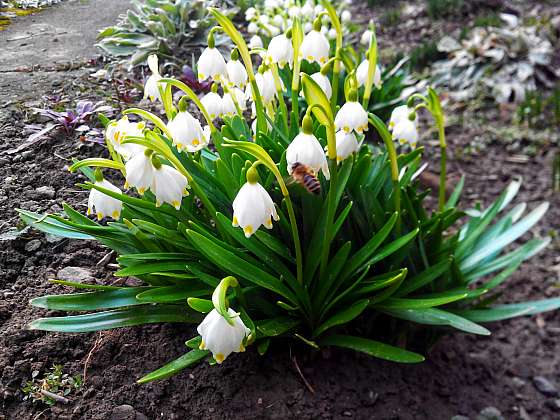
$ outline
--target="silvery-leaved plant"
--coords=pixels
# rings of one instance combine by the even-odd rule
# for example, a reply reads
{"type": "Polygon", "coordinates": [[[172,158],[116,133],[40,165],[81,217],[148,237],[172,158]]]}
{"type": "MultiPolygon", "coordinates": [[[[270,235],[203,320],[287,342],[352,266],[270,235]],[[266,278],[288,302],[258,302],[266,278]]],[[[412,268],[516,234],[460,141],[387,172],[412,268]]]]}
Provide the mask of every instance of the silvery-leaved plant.
{"type": "MultiPolygon", "coordinates": [[[[142,383],[167,377],[201,361],[221,364],[245,349],[263,354],[280,339],[290,339],[313,351],[328,347],[342,347],[394,362],[413,363],[424,361],[422,354],[407,349],[413,336],[417,350],[450,329],[482,335],[490,334],[484,323],[559,308],[560,297],[512,304],[496,303],[505,280],[526,260],[548,245],[549,239],[532,238],[519,245],[515,242],[533,228],[546,211],[548,203],[539,204],[525,216],[525,203],[508,207],[521,185],[515,181],[487,208],[470,209],[467,216],[457,206],[465,179],[461,179],[452,194],[446,197],[446,152],[444,111],[434,89],[412,95],[389,124],[367,110],[376,68],[376,43],[370,42],[367,81],[359,87],[355,63],[344,59],[341,24],[336,10],[325,0],[316,19],[325,20],[338,32],[320,72],[345,93],[333,88],[330,101],[322,85],[300,70],[302,45],[305,35],[297,13],[286,30],[293,47],[292,63],[280,70],[275,59],[256,67],[255,55],[231,21],[217,9],[210,8],[218,29],[230,37],[246,70],[254,121],[237,106],[234,115],[208,111],[213,102],[199,98],[186,84],[169,77],[158,80],[163,117],[135,107],[123,112],[132,121],[145,121],[141,133],[130,131],[119,145],[136,144],[141,150],[125,157],[115,142],[114,130],[105,133],[109,158],[91,158],[76,162],[70,168],[89,179],[79,186],[104,195],[93,195],[91,208],[117,220],[107,224],[91,219],[64,204],[64,213],[42,215],[20,209],[21,218],[31,226],[65,237],[100,241],[117,253],[118,277],[134,276],[142,282],[137,286],[105,286],[61,280],[55,282],[82,290],[78,293],[39,297],[31,305],[53,311],[77,311],[81,314],[41,318],[32,322],[29,328],[73,333],[165,322],[195,324],[197,328],[184,327],[192,336],[179,358],[138,380],[142,383]],[[422,142],[413,150],[397,147],[402,124],[412,124],[419,112],[429,112],[438,130],[441,155],[439,202],[434,210],[423,202],[427,194],[416,179],[424,167],[422,142]],[[186,105],[198,108],[202,121],[194,123],[186,105]],[[207,125],[211,138],[203,141],[199,138],[201,125],[207,125]],[[175,88],[184,94],[177,104],[173,98],[175,88]],[[375,145],[364,142],[364,135],[378,138],[375,145]],[[110,171],[112,187],[102,181],[110,171]],[[105,210],[118,201],[122,207],[105,210]]],[[[208,71],[217,101],[231,90],[227,73],[208,71]]]]}
{"type": "MultiPolygon", "coordinates": [[[[490,27],[475,27],[466,39],[458,41],[448,35],[438,42],[438,50],[448,54],[448,58],[434,63],[432,67],[432,78],[435,85],[444,87],[451,91],[451,97],[461,100],[469,99],[480,89],[487,90],[498,104],[511,102],[520,103],[524,101],[527,92],[541,87],[552,89],[560,78],[560,71],[554,63],[554,41],[546,29],[546,25],[538,21],[532,25],[524,24],[516,15],[502,14],[501,16],[506,25],[502,28],[490,27]]],[[[544,15],[541,20],[547,20],[544,15]]]]}

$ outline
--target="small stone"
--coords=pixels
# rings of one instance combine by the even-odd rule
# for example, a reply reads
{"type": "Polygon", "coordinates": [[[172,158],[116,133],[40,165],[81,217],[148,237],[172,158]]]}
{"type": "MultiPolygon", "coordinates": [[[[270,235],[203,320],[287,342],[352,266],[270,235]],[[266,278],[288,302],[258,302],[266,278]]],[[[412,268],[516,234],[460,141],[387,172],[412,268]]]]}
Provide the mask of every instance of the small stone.
{"type": "Polygon", "coordinates": [[[79,267],[66,267],[58,271],[57,276],[58,279],[72,281],[80,283],[93,279],[93,277],[90,271],[86,269],[79,267]]]}
{"type": "Polygon", "coordinates": [[[512,383],[515,387],[519,388],[525,385],[526,382],[521,379],[522,378],[517,377],[513,377],[512,379],[512,383]]]}
{"type": "Polygon", "coordinates": [[[557,412],[560,412],[560,399],[550,399],[545,402],[545,405],[550,409],[557,412]]]}
{"type": "Polygon", "coordinates": [[[48,186],[42,186],[37,188],[36,187],[36,192],[42,197],[52,199],[55,195],[55,191],[52,187],[48,186]]]}
{"type": "Polygon", "coordinates": [[[34,252],[38,250],[41,246],[42,244],[40,240],[39,239],[35,239],[30,241],[25,245],[25,251],[30,252],[34,252]]]}
{"type": "Polygon", "coordinates": [[[532,420],[528,413],[527,412],[524,407],[521,406],[519,412],[519,416],[520,420],[532,420]]]}
{"type": "Polygon", "coordinates": [[[542,376],[534,376],[533,379],[533,383],[536,388],[540,392],[544,395],[552,397],[557,396],[558,392],[555,386],[548,380],[542,376]]]}
{"type": "Polygon", "coordinates": [[[347,417],[351,417],[353,416],[352,412],[348,411],[345,411],[341,414],[343,414],[343,416],[347,417]]]}
{"type": "Polygon", "coordinates": [[[501,413],[497,408],[493,407],[487,407],[480,411],[480,412],[478,416],[477,415],[477,420],[504,420],[504,418],[501,413]]]}
{"type": "Polygon", "coordinates": [[[450,420],[469,420],[469,418],[465,416],[461,415],[457,415],[453,416],[450,420]]]}
{"type": "Polygon", "coordinates": [[[136,420],[136,412],[132,406],[128,405],[121,405],[114,408],[111,413],[110,420],[136,420]]]}

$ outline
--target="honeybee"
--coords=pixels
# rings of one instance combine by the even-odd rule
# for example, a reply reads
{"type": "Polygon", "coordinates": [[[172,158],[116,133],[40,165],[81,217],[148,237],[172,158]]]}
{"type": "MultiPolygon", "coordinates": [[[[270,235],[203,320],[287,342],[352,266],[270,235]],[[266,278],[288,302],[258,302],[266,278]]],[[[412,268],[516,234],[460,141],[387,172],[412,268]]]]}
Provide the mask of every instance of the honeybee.
{"type": "Polygon", "coordinates": [[[295,162],[292,166],[292,176],[293,180],[303,186],[308,192],[316,195],[320,194],[321,188],[320,182],[314,174],[314,171],[307,166],[299,162],[295,162]]]}

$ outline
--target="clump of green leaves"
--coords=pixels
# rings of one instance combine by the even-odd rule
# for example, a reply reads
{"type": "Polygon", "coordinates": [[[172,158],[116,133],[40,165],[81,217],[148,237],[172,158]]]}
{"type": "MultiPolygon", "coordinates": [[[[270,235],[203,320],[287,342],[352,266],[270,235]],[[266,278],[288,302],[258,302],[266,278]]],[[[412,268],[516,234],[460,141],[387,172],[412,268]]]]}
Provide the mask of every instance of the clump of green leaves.
{"type": "MultiPolygon", "coordinates": [[[[144,64],[151,53],[175,61],[180,55],[182,50],[190,52],[194,49],[202,47],[205,43],[211,20],[207,11],[210,1],[204,0],[132,0],[133,7],[117,25],[108,27],[102,30],[98,36],[97,46],[103,50],[108,55],[122,59],[129,60],[132,66],[144,64]]],[[[237,7],[231,7],[225,11],[230,15],[237,13],[237,7]]],[[[224,38],[217,38],[218,44],[224,38]]]]}
{"type": "Polygon", "coordinates": [[[82,387],[82,379],[80,375],[72,376],[63,372],[63,366],[54,364],[44,376],[39,379],[40,372],[36,370],[32,372],[32,379],[26,383],[22,390],[25,395],[23,400],[30,400],[34,402],[41,402],[51,406],[57,403],[57,396],[64,398],[77,391],[82,387]]]}
{"type": "Polygon", "coordinates": [[[430,18],[434,19],[438,19],[446,17],[454,16],[458,16],[462,12],[464,5],[464,0],[426,0],[426,9],[428,14],[430,18]]]}

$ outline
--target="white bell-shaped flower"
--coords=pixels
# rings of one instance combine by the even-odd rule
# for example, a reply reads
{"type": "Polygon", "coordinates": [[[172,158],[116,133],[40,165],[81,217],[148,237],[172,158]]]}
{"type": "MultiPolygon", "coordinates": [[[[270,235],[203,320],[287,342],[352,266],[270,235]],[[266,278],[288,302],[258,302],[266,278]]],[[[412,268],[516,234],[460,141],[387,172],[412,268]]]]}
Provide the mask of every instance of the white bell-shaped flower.
{"type": "Polygon", "coordinates": [[[157,55],[153,54],[148,57],[147,62],[150,70],[152,74],[147,78],[144,88],[144,99],[148,98],[151,102],[158,100],[161,102],[161,96],[159,88],[158,83],[162,78],[159,72],[158,59],[157,55]]]}
{"type": "Polygon", "coordinates": [[[306,34],[312,31],[313,29],[313,24],[310,22],[306,22],[303,26],[303,30],[305,34],[306,34]]]}
{"type": "Polygon", "coordinates": [[[242,186],[234,200],[232,205],[233,209],[233,216],[232,225],[236,227],[238,226],[242,228],[245,235],[248,239],[254,233],[263,225],[268,229],[272,229],[272,218],[276,221],[279,219],[273,200],[265,189],[258,182],[258,175],[255,168],[251,167],[247,172],[247,182],[242,186]]]}
{"type": "Polygon", "coordinates": [[[321,30],[313,29],[305,36],[300,47],[300,56],[310,62],[316,62],[323,65],[329,58],[330,45],[328,40],[325,35],[319,31],[321,30]]]}
{"type": "Polygon", "coordinates": [[[248,24],[247,29],[248,33],[253,34],[257,34],[259,30],[259,27],[257,23],[252,21],[248,24]]]}
{"type": "Polygon", "coordinates": [[[361,134],[368,129],[368,114],[357,100],[357,94],[355,90],[352,90],[349,95],[349,99],[340,109],[337,113],[335,119],[335,125],[337,130],[343,130],[347,133],[354,131],[361,134]]]}
{"type": "Polygon", "coordinates": [[[336,143],[337,161],[339,162],[347,158],[354,153],[358,151],[361,145],[358,141],[354,132],[347,133],[341,130],[336,133],[336,143]]]}
{"type": "Polygon", "coordinates": [[[205,96],[201,98],[201,102],[212,120],[221,116],[223,112],[223,104],[222,99],[218,93],[214,92],[208,92],[205,96]]]}
{"type": "Polygon", "coordinates": [[[200,150],[208,144],[203,132],[200,122],[187,111],[184,110],[177,113],[177,114],[167,125],[167,127],[172,136],[173,142],[179,151],[187,150],[187,151],[192,153],[200,150]]]}
{"type": "Polygon", "coordinates": [[[288,147],[286,152],[287,168],[287,172],[291,175],[293,171],[293,167],[295,163],[299,163],[305,165],[317,175],[321,169],[326,180],[330,179],[330,173],[327,160],[323,149],[317,138],[313,135],[312,130],[313,125],[311,117],[307,115],[303,118],[302,131],[292,141],[288,147]]]}
{"type": "Polygon", "coordinates": [[[246,327],[240,317],[233,309],[229,308],[227,313],[232,317],[233,325],[229,324],[227,320],[215,309],[208,313],[196,330],[202,338],[199,348],[202,350],[209,350],[218,364],[221,364],[232,352],[242,352],[246,350],[242,341],[250,334],[250,330],[246,327]]]}
{"type": "Polygon", "coordinates": [[[222,102],[222,115],[233,116],[237,113],[236,101],[240,111],[244,111],[246,108],[246,98],[245,93],[238,88],[233,88],[223,95],[222,102]]]}
{"type": "Polygon", "coordinates": [[[261,38],[257,35],[253,35],[250,39],[249,44],[249,48],[254,49],[259,48],[263,48],[263,42],[261,38]]]}
{"type": "Polygon", "coordinates": [[[245,19],[248,21],[253,19],[257,15],[257,11],[255,7],[249,7],[245,12],[245,19]]]}
{"type": "Polygon", "coordinates": [[[279,68],[283,68],[287,63],[290,67],[292,64],[294,51],[293,50],[291,39],[288,39],[285,34],[280,34],[271,39],[268,48],[265,58],[265,62],[269,64],[274,63],[278,64],[279,68]]]}
{"type": "Polygon", "coordinates": [[[328,30],[327,34],[327,38],[330,40],[335,40],[337,36],[337,32],[336,29],[332,28],[328,30]]]}
{"type": "MultiPolygon", "coordinates": [[[[272,71],[268,70],[262,73],[258,72],[255,76],[255,80],[260,94],[264,103],[270,103],[276,96],[276,88],[272,71]]],[[[246,92],[246,98],[252,98],[252,86],[248,84],[246,92]]]]}
{"type": "Polygon", "coordinates": [[[199,58],[197,65],[198,74],[198,78],[201,82],[209,77],[216,81],[221,81],[225,79],[227,75],[227,70],[225,61],[222,55],[217,48],[209,46],[204,50],[199,58]]]}
{"type": "Polygon", "coordinates": [[[144,153],[139,153],[133,156],[125,165],[126,175],[126,184],[137,189],[139,194],[143,195],[144,193],[152,184],[154,168],[151,162],[151,151],[146,150],[144,153]]]}
{"type": "Polygon", "coordinates": [[[127,136],[135,136],[142,137],[145,126],[145,122],[130,122],[127,116],[123,116],[119,121],[113,121],[108,125],[105,133],[106,139],[112,146],[114,150],[118,153],[126,160],[130,159],[134,155],[144,151],[144,147],[133,143],[122,143],[127,136]]]}
{"type": "Polygon", "coordinates": [[[283,16],[279,14],[276,14],[273,18],[273,23],[276,27],[280,29],[284,27],[285,22],[283,16]]]}
{"type": "Polygon", "coordinates": [[[367,46],[369,47],[371,41],[371,37],[373,33],[372,31],[368,29],[363,32],[360,39],[360,43],[365,46],[367,46]]]}
{"type": "Polygon", "coordinates": [[[181,205],[182,197],[187,194],[188,182],[186,177],[174,168],[170,166],[162,164],[158,162],[154,167],[152,183],[150,189],[156,197],[156,206],[160,206],[164,203],[167,203],[179,210],[181,205]]]}
{"type": "Polygon", "coordinates": [[[288,10],[288,14],[290,18],[300,17],[302,11],[301,8],[295,5],[293,6],[291,6],[288,10]]]}
{"type": "Polygon", "coordinates": [[[401,145],[409,144],[411,148],[415,148],[417,144],[418,140],[418,132],[416,122],[416,120],[412,121],[408,117],[400,119],[393,127],[392,130],[392,135],[393,139],[397,141],[401,145]]]}
{"type": "Polygon", "coordinates": [[[309,0],[302,6],[301,11],[301,15],[307,17],[309,17],[311,20],[314,16],[314,6],[309,0]]]}
{"type": "MultiPolygon", "coordinates": [[[[96,214],[98,221],[106,217],[110,217],[116,220],[120,218],[122,207],[122,201],[121,201],[92,188],[89,195],[87,215],[96,214]]],[[[96,182],[93,184],[120,194],[122,191],[111,183],[103,178],[101,174],[96,173],[96,182]]]]}
{"type": "Polygon", "coordinates": [[[351,21],[352,17],[352,15],[350,11],[348,10],[343,10],[340,16],[340,19],[342,23],[347,23],[351,21]]]}
{"type": "Polygon", "coordinates": [[[226,65],[228,79],[231,86],[235,86],[241,88],[245,87],[247,83],[247,79],[248,77],[247,72],[243,64],[237,59],[231,59],[226,65]]]}
{"type": "Polygon", "coordinates": [[[413,111],[413,109],[409,108],[406,104],[397,107],[393,109],[388,126],[388,127],[391,132],[397,123],[398,124],[401,120],[408,119],[410,115],[413,111]]]}
{"type": "Polygon", "coordinates": [[[319,86],[323,91],[329,101],[332,95],[332,89],[330,81],[328,77],[321,72],[317,72],[313,74],[312,73],[311,77],[319,86]]]}
{"type": "MultiPolygon", "coordinates": [[[[366,83],[368,75],[369,64],[369,60],[364,59],[357,68],[356,73],[356,78],[359,86],[364,86],[366,83]]],[[[378,65],[376,65],[373,76],[373,84],[377,89],[381,89],[381,71],[378,65]]]]}

